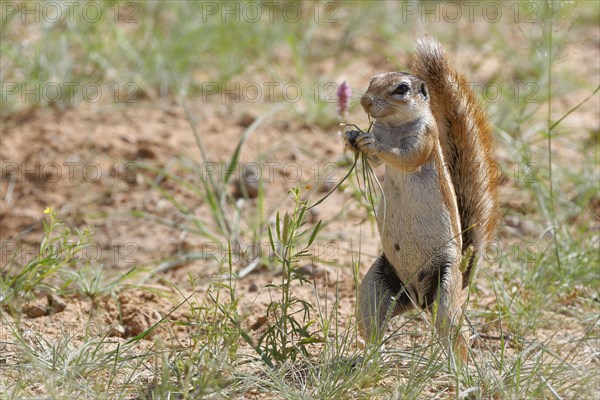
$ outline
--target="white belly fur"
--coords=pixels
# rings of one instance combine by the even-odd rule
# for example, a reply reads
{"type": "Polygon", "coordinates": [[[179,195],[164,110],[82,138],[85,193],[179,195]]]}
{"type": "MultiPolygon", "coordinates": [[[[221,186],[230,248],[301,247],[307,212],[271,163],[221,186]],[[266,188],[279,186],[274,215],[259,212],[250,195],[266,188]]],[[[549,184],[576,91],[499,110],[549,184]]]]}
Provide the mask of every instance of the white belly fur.
{"type": "Polygon", "coordinates": [[[435,165],[430,161],[422,166],[418,172],[408,173],[386,166],[385,178],[383,186],[385,197],[380,200],[378,215],[379,229],[384,253],[395,269],[403,284],[412,286],[419,291],[418,276],[421,270],[430,268],[434,262],[433,256],[442,257],[448,260],[457,260],[460,254],[460,238],[454,238],[450,213],[445,204],[439,187],[435,165]]]}

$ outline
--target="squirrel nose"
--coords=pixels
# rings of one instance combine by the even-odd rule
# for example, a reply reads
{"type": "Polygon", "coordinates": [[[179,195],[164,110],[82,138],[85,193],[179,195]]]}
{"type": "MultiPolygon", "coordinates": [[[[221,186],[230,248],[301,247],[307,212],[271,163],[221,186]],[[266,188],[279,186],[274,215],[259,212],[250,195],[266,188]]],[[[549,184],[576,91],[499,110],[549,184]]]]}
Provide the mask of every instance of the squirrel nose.
{"type": "Polygon", "coordinates": [[[363,108],[368,112],[369,108],[371,107],[373,102],[371,96],[370,96],[366,94],[363,97],[362,95],[360,102],[363,108]]]}

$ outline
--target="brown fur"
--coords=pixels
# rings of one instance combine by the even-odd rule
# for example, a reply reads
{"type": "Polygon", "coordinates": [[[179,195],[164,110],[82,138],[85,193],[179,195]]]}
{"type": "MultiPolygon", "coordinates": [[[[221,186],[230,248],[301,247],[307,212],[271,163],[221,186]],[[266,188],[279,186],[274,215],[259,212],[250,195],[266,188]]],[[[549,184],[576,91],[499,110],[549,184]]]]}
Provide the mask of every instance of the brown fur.
{"type": "MultiPolygon", "coordinates": [[[[454,209],[455,205],[455,194],[452,189],[451,182],[448,182],[446,178],[442,173],[438,177],[438,185],[442,194],[443,200],[446,208],[450,210],[454,209]]],[[[460,233],[461,222],[457,219],[457,214],[451,212],[450,216],[452,224],[453,232],[452,231],[453,236],[458,236],[460,233]]],[[[443,156],[444,155],[437,152],[435,152],[435,159],[436,165],[439,170],[446,168],[443,156]]]]}

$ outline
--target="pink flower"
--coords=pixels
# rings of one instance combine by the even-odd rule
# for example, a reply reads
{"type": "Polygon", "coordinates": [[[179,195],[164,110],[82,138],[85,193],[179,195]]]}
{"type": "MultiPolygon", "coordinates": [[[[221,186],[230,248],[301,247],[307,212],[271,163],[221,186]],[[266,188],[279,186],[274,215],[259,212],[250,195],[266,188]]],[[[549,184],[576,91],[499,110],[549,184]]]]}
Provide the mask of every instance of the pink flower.
{"type": "Polygon", "coordinates": [[[338,112],[340,116],[344,115],[348,110],[350,100],[352,93],[352,91],[350,87],[345,80],[338,88],[337,94],[338,100],[338,112]]]}

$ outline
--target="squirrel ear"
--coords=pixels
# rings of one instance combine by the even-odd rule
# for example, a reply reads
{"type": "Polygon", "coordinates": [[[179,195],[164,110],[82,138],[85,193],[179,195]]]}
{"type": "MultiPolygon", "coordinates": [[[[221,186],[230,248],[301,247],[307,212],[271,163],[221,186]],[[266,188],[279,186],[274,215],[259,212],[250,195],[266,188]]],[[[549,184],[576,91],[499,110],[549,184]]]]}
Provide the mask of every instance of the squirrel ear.
{"type": "Polygon", "coordinates": [[[428,96],[426,85],[427,84],[423,83],[421,85],[421,92],[424,97],[427,98],[428,96]]]}

